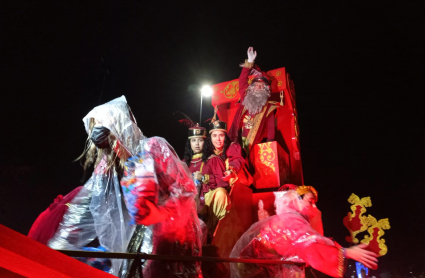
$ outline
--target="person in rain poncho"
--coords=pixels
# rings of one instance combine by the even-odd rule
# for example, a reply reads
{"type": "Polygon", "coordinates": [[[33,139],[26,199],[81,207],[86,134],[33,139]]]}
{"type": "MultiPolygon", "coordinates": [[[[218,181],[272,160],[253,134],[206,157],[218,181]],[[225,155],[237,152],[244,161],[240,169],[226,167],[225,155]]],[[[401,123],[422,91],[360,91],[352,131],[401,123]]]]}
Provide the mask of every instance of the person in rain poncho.
{"type": "MultiPolygon", "coordinates": [[[[53,237],[47,242],[48,246],[54,249],[77,250],[82,248],[97,239],[100,245],[99,249],[111,252],[125,252],[135,227],[130,225],[130,217],[125,205],[120,186],[120,177],[123,173],[124,164],[128,157],[139,153],[140,143],[144,136],[138,127],[124,95],[105,104],[95,107],[83,120],[86,131],[89,136],[87,148],[85,152],[86,159],[84,169],[94,164],[94,173],[68,204],[69,208],[65,213],[53,237]]],[[[109,270],[105,265],[101,268],[117,276],[123,260],[112,259],[109,270]]]]}
{"type": "MultiPolygon", "coordinates": [[[[321,225],[317,225],[319,231],[314,230],[309,221],[319,213],[315,204],[317,200],[317,192],[312,186],[302,186],[295,190],[291,190],[275,192],[275,199],[276,215],[267,218],[252,225],[237,242],[231,254],[231,258],[281,260],[304,263],[332,277],[342,277],[344,270],[344,258],[356,260],[371,268],[377,268],[377,255],[370,251],[365,250],[366,245],[359,245],[348,248],[343,248],[330,239],[323,236],[320,230],[321,225]]],[[[232,278],[277,277],[304,277],[304,273],[298,265],[268,265],[238,264],[234,263],[231,267],[232,278]]]]}
{"type": "MultiPolygon", "coordinates": [[[[143,241],[138,251],[155,254],[182,256],[201,256],[201,232],[197,215],[195,199],[197,192],[191,173],[185,163],[180,160],[173,149],[164,138],[157,137],[142,140],[140,154],[130,158],[126,164],[125,173],[121,183],[128,210],[132,218],[133,223],[145,226],[143,241]]],[[[172,277],[189,278],[202,277],[201,266],[200,262],[148,260],[143,266],[143,277],[162,278],[172,277]]],[[[137,277],[137,272],[130,277],[137,277]]]]}

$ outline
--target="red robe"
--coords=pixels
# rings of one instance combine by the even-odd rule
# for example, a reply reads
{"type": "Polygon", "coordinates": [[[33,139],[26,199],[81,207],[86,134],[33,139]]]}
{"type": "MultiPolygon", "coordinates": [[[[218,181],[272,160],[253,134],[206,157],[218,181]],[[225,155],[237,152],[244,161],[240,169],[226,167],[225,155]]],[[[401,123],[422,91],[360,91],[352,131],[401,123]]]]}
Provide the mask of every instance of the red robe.
{"type": "Polygon", "coordinates": [[[196,173],[194,172],[200,171],[203,176],[205,171],[204,168],[205,164],[202,160],[202,157],[194,159],[192,159],[189,166],[189,169],[191,173],[196,173]]]}
{"type": "Polygon", "coordinates": [[[210,191],[220,187],[224,187],[225,188],[229,186],[229,182],[223,180],[225,170],[233,170],[237,174],[242,168],[245,162],[244,158],[242,157],[242,153],[241,146],[236,143],[232,143],[226,151],[227,160],[226,158],[225,162],[222,157],[214,154],[209,157],[206,163],[203,168],[202,174],[208,176],[203,184],[200,200],[201,206],[203,206],[205,201],[203,196],[210,191]],[[226,161],[228,165],[226,168],[226,161]]]}
{"type": "MultiPolygon", "coordinates": [[[[242,130],[244,123],[245,116],[256,116],[249,113],[242,104],[245,98],[246,94],[246,90],[249,86],[248,82],[251,69],[243,67],[240,75],[239,80],[240,105],[233,119],[232,125],[229,131],[228,135],[230,139],[234,142],[239,142],[239,136],[246,137],[249,130],[245,129],[243,133],[242,130]]],[[[274,102],[268,102],[266,107],[263,107],[264,115],[261,119],[258,129],[254,136],[254,138],[247,149],[248,153],[254,144],[260,143],[263,138],[267,137],[268,141],[273,141],[275,136],[275,132],[274,115],[275,114],[271,112],[277,107],[274,102]]],[[[257,71],[261,71],[261,69],[256,65],[254,66],[257,71]]]]}

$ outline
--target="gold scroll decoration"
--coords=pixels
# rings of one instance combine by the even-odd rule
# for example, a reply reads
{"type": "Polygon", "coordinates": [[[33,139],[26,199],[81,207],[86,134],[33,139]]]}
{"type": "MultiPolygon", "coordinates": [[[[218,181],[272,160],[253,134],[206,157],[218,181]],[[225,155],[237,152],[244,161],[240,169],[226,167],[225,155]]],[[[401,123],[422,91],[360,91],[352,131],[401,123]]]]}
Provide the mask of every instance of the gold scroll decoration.
{"type": "Polygon", "coordinates": [[[228,83],[224,89],[219,92],[223,94],[224,94],[225,97],[230,99],[234,98],[239,90],[239,83],[238,81],[235,81],[228,83]]]}
{"type": "Polygon", "coordinates": [[[356,237],[357,234],[364,231],[368,228],[368,221],[367,217],[362,214],[366,212],[366,207],[371,207],[372,205],[370,197],[365,197],[361,199],[353,193],[349,198],[348,202],[352,204],[351,207],[352,212],[349,212],[345,218],[344,216],[343,222],[346,227],[350,232],[351,236],[346,237],[346,241],[354,243],[359,243],[359,241],[356,237]]]}
{"type": "Polygon", "coordinates": [[[266,142],[268,143],[259,144],[260,147],[258,153],[260,155],[260,159],[261,163],[265,165],[269,168],[273,170],[273,172],[276,172],[276,168],[274,163],[273,163],[276,157],[276,155],[274,151],[272,150],[271,145],[272,142],[266,142]]]}
{"type": "Polygon", "coordinates": [[[369,235],[365,235],[364,239],[360,242],[369,245],[371,245],[371,248],[376,249],[378,249],[374,252],[378,251],[380,256],[384,255],[388,252],[388,248],[385,244],[385,239],[381,238],[385,233],[383,230],[387,230],[391,228],[390,225],[388,218],[382,219],[378,221],[377,221],[375,217],[374,217],[370,215],[367,217],[367,221],[369,226],[368,231],[369,235]]]}

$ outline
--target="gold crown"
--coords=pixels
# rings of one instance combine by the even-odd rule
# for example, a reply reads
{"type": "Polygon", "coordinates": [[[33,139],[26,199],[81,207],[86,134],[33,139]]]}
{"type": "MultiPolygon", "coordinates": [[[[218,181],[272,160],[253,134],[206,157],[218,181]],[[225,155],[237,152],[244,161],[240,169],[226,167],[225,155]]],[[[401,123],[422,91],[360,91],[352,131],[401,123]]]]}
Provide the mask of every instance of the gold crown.
{"type": "Polygon", "coordinates": [[[318,193],[316,189],[312,186],[311,186],[301,185],[303,186],[298,186],[296,190],[299,195],[301,196],[309,192],[313,193],[316,199],[317,202],[318,198],[318,193]]]}

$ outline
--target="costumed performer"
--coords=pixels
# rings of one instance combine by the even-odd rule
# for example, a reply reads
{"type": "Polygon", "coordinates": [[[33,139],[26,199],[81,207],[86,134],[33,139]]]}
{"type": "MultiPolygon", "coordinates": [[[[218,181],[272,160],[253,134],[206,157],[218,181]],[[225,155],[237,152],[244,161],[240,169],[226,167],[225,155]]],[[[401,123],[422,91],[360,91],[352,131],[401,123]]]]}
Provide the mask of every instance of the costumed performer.
{"type": "Polygon", "coordinates": [[[255,144],[260,143],[265,138],[269,141],[273,141],[275,137],[275,118],[274,111],[281,105],[277,102],[268,100],[271,95],[271,80],[267,73],[261,70],[255,62],[257,54],[253,47],[249,47],[247,52],[248,58],[242,66],[242,70],[239,79],[239,90],[241,103],[233,119],[232,125],[229,131],[229,138],[234,142],[240,142],[243,148],[248,155],[255,144]],[[249,85],[249,75],[256,75],[249,85]]]}
{"type": "Polygon", "coordinates": [[[201,127],[197,123],[188,129],[188,137],[185,148],[183,160],[189,168],[190,172],[193,174],[194,180],[198,190],[197,202],[199,203],[199,194],[202,187],[202,182],[208,180],[208,176],[205,176],[204,171],[205,162],[207,162],[203,160],[203,151],[205,139],[207,138],[207,133],[205,128],[201,127]]]}
{"type": "MultiPolygon", "coordinates": [[[[342,277],[344,272],[344,262],[345,258],[359,261],[367,267],[377,269],[377,255],[373,252],[365,250],[366,245],[362,244],[347,248],[343,248],[332,240],[323,236],[310,225],[309,220],[319,212],[316,206],[317,198],[317,192],[312,186],[301,186],[295,190],[293,189],[275,192],[275,199],[276,215],[267,218],[252,225],[242,236],[235,245],[230,257],[234,258],[253,259],[283,260],[308,264],[313,268],[333,277],[342,277]]],[[[231,277],[236,278],[242,277],[246,278],[263,277],[304,277],[304,273],[298,265],[267,265],[231,264],[231,277]]]]}
{"type": "MultiPolygon", "coordinates": [[[[87,146],[84,153],[85,157],[84,169],[87,169],[90,165],[94,165],[94,172],[78,193],[66,204],[69,208],[64,214],[53,237],[46,244],[53,249],[76,250],[83,248],[96,239],[101,246],[96,250],[104,250],[112,252],[125,252],[134,227],[128,225],[130,218],[121,192],[119,180],[123,174],[124,164],[128,157],[137,153],[141,141],[144,137],[137,124],[124,95],[105,104],[96,107],[83,118],[84,125],[88,135],[87,146]]],[[[106,260],[91,261],[94,266],[117,276],[123,260],[117,259],[106,260]]]]}
{"type": "MultiPolygon", "coordinates": [[[[207,133],[205,127],[200,127],[198,123],[195,124],[189,117],[182,113],[189,120],[189,124],[192,125],[188,130],[188,139],[187,139],[184,153],[183,162],[185,162],[193,176],[194,181],[197,188],[197,193],[195,198],[197,209],[197,213],[199,213],[202,207],[200,205],[200,196],[202,188],[202,183],[208,183],[209,177],[205,172],[204,166],[206,161],[203,160],[203,151],[205,139],[207,138],[207,133]]],[[[208,234],[206,225],[201,216],[198,214],[200,217],[200,224],[202,232],[202,243],[206,243],[208,234]]]]}
{"type": "MultiPolygon", "coordinates": [[[[182,256],[201,256],[201,232],[196,210],[195,198],[197,190],[188,167],[178,157],[174,150],[165,139],[158,137],[152,137],[142,141],[140,153],[127,161],[125,168],[125,175],[121,182],[122,188],[128,209],[132,219],[135,224],[146,226],[141,251],[154,254],[182,256]]],[[[180,261],[168,261],[148,260],[143,267],[143,277],[176,277],[193,278],[202,277],[201,266],[200,262],[180,261]]]]}
{"type": "Polygon", "coordinates": [[[204,216],[210,238],[212,237],[219,220],[223,219],[230,209],[231,203],[228,195],[230,187],[237,179],[237,174],[242,168],[245,162],[240,145],[237,143],[232,143],[227,134],[227,123],[217,120],[213,120],[209,125],[209,135],[204,146],[203,160],[206,160],[204,176],[208,177],[203,182],[203,187],[201,192],[200,203],[202,208],[199,214],[204,216]]]}

